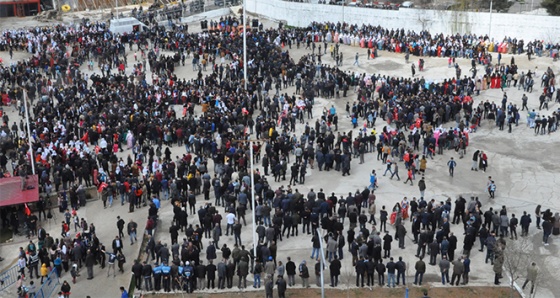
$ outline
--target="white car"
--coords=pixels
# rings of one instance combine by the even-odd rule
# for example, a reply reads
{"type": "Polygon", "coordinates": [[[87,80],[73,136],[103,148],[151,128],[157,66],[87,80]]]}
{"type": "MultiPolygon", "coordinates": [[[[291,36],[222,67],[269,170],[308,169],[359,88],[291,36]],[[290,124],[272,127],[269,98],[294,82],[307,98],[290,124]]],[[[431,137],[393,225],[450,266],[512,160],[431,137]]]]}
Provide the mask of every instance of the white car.
{"type": "Polygon", "coordinates": [[[414,3],[410,1],[407,1],[403,2],[400,6],[400,7],[405,8],[410,8],[414,7],[414,3]]]}

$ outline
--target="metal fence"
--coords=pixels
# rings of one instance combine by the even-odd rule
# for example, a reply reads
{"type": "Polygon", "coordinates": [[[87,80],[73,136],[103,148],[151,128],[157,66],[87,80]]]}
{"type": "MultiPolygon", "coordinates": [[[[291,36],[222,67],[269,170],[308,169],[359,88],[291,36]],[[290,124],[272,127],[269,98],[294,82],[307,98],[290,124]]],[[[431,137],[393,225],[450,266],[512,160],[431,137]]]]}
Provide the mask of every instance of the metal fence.
{"type": "Polygon", "coordinates": [[[18,278],[19,274],[19,265],[15,265],[0,274],[0,296],[2,296],[1,292],[16,282],[18,278]]]}
{"type": "Polygon", "coordinates": [[[161,8],[153,9],[145,9],[141,11],[137,9],[132,10],[128,16],[136,18],[142,22],[147,23],[148,21],[159,22],[169,20],[173,20],[213,10],[239,5],[243,2],[240,0],[195,0],[193,1],[188,1],[183,3],[179,3],[171,5],[165,5],[161,8]]]}
{"type": "Polygon", "coordinates": [[[60,284],[59,278],[57,274],[56,273],[56,269],[55,269],[51,271],[46,280],[41,286],[33,298],[49,298],[56,289],[60,284]]]}

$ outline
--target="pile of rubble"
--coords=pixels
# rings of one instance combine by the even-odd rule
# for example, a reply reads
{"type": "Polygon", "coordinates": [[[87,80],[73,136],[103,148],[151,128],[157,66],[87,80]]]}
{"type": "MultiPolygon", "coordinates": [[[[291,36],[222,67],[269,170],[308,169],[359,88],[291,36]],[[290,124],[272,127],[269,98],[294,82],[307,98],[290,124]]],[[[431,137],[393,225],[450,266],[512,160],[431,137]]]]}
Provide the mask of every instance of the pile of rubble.
{"type": "Polygon", "coordinates": [[[61,13],[59,11],[55,10],[50,10],[46,11],[43,11],[34,17],[35,20],[46,22],[51,20],[62,21],[61,13]]]}

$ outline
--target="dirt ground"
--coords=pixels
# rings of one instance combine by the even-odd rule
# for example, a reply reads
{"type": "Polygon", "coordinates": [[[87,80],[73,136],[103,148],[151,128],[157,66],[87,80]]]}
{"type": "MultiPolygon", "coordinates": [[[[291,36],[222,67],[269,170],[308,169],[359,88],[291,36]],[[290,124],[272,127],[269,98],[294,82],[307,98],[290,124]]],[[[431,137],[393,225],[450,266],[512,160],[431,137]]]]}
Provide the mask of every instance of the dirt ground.
{"type": "MultiPolygon", "coordinates": [[[[414,298],[419,297],[423,297],[423,291],[427,290],[429,296],[433,298],[442,297],[483,297],[502,298],[511,297],[520,298],[519,294],[514,290],[512,295],[509,287],[411,287],[409,290],[409,297],[414,298]]],[[[393,288],[395,289],[374,287],[375,288],[365,288],[337,289],[327,288],[325,292],[325,297],[355,298],[364,297],[377,297],[381,298],[400,297],[405,297],[405,288],[393,288]]],[[[259,291],[246,291],[223,293],[196,293],[196,298],[221,298],[232,297],[255,298],[262,298],[264,295],[264,290],[259,291]]],[[[291,289],[289,288],[286,293],[286,297],[303,297],[310,298],[321,297],[321,290],[316,288],[310,289],[291,289]]],[[[171,296],[166,297],[174,297],[178,298],[183,296],[179,294],[171,296]]],[[[277,296],[277,291],[275,287],[273,296],[277,296]]],[[[149,297],[153,295],[148,294],[143,297],[149,297]]]]}

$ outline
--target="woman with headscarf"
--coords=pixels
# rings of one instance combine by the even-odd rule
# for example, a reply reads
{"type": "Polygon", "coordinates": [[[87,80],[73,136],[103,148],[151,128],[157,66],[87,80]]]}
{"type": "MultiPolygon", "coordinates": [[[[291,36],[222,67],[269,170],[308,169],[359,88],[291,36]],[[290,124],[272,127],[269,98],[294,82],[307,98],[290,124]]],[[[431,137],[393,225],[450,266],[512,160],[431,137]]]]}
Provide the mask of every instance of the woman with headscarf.
{"type": "Polygon", "coordinates": [[[553,219],[553,229],[552,234],[555,235],[560,235],[560,213],[558,212],[556,212],[553,219]]]}

